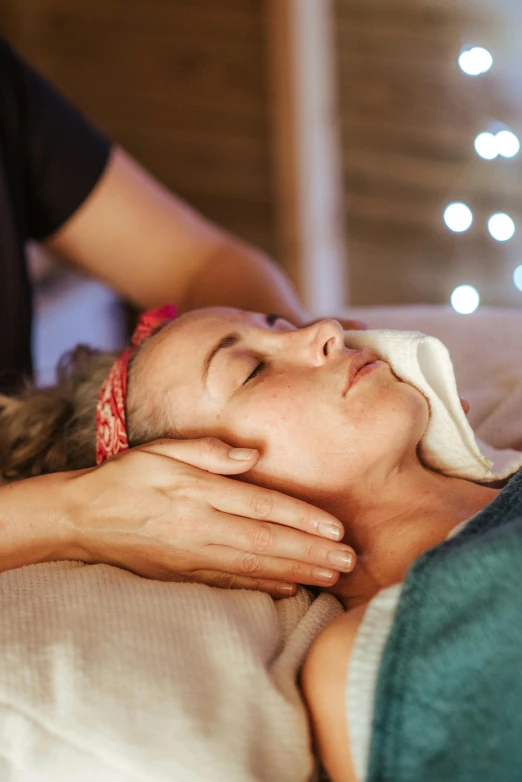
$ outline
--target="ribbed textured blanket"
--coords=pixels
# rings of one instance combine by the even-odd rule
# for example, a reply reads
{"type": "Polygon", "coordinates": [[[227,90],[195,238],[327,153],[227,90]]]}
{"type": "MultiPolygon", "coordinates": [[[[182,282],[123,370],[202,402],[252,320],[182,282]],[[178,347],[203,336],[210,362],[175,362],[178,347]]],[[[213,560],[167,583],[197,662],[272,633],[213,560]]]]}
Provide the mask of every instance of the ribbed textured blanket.
{"type": "Polygon", "coordinates": [[[0,574],[0,779],[4,782],[222,782],[304,782],[312,778],[314,765],[305,710],[296,685],[297,671],[312,641],[324,626],[343,609],[331,595],[321,595],[315,600],[302,588],[296,597],[275,602],[265,594],[148,580],[113,566],[63,562],[38,564],[0,574]]]}

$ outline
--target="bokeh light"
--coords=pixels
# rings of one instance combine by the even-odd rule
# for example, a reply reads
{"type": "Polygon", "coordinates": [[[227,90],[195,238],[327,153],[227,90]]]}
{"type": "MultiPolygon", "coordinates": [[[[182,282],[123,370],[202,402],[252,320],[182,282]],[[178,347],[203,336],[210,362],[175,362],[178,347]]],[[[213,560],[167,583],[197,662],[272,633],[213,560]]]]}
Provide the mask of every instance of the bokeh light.
{"type": "Polygon", "coordinates": [[[465,204],[458,201],[447,206],[444,212],[444,222],[449,229],[455,232],[463,232],[469,229],[473,221],[473,215],[470,208],[465,204]]]}
{"type": "Polygon", "coordinates": [[[518,290],[522,292],[522,265],[520,265],[514,270],[513,275],[513,279],[515,286],[518,290]]]}
{"type": "Polygon", "coordinates": [[[488,230],[493,238],[500,242],[505,242],[512,238],[515,232],[515,224],[511,217],[504,213],[496,213],[489,218],[488,223],[488,230]]]}
{"type": "Polygon", "coordinates": [[[459,65],[466,74],[472,76],[477,76],[486,73],[491,67],[493,63],[493,58],[489,51],[482,47],[468,47],[462,50],[459,59],[459,65]]]}
{"type": "Polygon", "coordinates": [[[476,310],[480,302],[480,297],[478,292],[472,285],[460,285],[455,289],[451,295],[451,304],[455,311],[461,314],[470,314],[476,310]]]}
{"type": "Polygon", "coordinates": [[[517,155],[520,149],[520,142],[517,136],[511,130],[503,130],[496,134],[498,153],[504,157],[511,158],[517,155]]]}
{"type": "Polygon", "coordinates": [[[483,132],[476,137],[474,145],[476,151],[479,156],[487,160],[494,160],[499,154],[499,146],[498,137],[492,133],[488,132],[483,132]]]}

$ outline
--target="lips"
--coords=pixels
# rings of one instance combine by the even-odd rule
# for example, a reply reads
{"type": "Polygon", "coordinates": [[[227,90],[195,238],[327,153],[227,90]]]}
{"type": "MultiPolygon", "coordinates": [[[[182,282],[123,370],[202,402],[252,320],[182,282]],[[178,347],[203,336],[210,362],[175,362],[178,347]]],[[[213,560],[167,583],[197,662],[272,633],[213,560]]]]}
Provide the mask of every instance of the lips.
{"type": "Polygon", "coordinates": [[[348,367],[347,382],[343,395],[344,397],[354,382],[356,376],[363,367],[377,360],[378,356],[375,354],[365,350],[364,350],[357,354],[356,354],[350,358],[350,362],[348,367]]]}

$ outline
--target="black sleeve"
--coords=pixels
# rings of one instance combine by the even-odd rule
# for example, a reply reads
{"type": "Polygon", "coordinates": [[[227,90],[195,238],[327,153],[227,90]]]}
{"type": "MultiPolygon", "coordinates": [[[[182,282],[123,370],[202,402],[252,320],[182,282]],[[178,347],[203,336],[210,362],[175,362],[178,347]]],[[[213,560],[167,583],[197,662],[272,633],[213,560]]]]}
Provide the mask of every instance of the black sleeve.
{"type": "Polygon", "coordinates": [[[5,157],[12,165],[20,187],[26,221],[27,235],[39,240],[53,233],[69,218],[88,196],[99,179],[107,163],[111,145],[58,91],[0,39],[0,139],[5,157]]]}

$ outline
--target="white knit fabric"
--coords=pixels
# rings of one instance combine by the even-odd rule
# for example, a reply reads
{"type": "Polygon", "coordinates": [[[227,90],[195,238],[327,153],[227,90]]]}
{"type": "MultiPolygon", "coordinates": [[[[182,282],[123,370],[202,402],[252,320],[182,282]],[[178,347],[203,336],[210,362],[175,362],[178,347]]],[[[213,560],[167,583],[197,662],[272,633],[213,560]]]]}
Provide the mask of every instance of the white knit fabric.
{"type": "Polygon", "coordinates": [[[343,609],[334,597],[324,594],[313,600],[304,588],[295,597],[275,602],[265,594],[149,580],[112,566],[65,562],[34,565],[0,574],[0,781],[5,782],[258,782],[305,782],[312,777],[314,766],[305,711],[296,685],[297,671],[314,637],[343,609]]]}
{"type": "Polygon", "coordinates": [[[353,765],[357,780],[365,780],[367,773],[377,679],[384,647],[391,629],[402,589],[402,582],[380,591],[369,604],[355,638],[350,661],[346,683],[346,700],[348,731],[350,739],[350,747],[353,765]]]}

